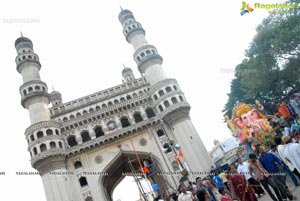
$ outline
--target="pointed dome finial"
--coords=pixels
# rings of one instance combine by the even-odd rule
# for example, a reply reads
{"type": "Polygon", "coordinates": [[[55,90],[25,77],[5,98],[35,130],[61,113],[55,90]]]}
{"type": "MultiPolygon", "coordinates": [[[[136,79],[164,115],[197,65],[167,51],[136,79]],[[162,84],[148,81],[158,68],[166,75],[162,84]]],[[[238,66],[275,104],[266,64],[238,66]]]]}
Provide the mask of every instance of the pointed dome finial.
{"type": "Polygon", "coordinates": [[[22,38],[23,36],[22,31],[20,31],[20,34],[22,38]]]}
{"type": "Polygon", "coordinates": [[[123,8],[120,6],[121,11],[123,11],[123,8]]]}
{"type": "Polygon", "coordinates": [[[122,64],[124,69],[126,68],[124,64],[125,63],[122,64]]]}

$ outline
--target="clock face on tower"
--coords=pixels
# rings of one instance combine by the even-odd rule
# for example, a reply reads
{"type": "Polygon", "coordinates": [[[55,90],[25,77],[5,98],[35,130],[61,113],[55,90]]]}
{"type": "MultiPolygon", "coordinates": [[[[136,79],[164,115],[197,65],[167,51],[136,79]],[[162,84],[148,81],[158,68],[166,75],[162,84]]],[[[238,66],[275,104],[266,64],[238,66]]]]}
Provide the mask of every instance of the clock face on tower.
{"type": "Polygon", "coordinates": [[[111,130],[115,129],[116,127],[116,123],[113,121],[111,121],[107,123],[108,128],[111,130]]]}

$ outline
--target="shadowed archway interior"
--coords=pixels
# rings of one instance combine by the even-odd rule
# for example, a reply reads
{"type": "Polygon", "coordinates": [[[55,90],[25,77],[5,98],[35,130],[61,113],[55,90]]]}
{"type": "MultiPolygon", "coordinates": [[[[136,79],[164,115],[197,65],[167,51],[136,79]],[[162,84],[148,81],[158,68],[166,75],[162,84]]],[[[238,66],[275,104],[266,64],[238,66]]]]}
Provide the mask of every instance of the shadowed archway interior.
{"type": "MultiPolygon", "coordinates": [[[[99,185],[101,185],[103,190],[102,191],[105,196],[107,201],[113,201],[112,196],[114,190],[121,181],[127,176],[131,176],[134,174],[139,176],[137,177],[143,177],[141,172],[139,169],[140,166],[135,152],[125,152],[123,151],[118,154],[107,166],[104,171],[108,176],[101,176],[99,180],[99,185]]],[[[142,165],[144,160],[152,162],[152,166],[151,173],[147,174],[147,177],[150,183],[157,183],[160,187],[159,194],[164,194],[167,190],[169,186],[163,176],[158,174],[161,170],[161,167],[157,158],[152,155],[148,153],[144,153],[138,152],[138,157],[142,165]]]]}

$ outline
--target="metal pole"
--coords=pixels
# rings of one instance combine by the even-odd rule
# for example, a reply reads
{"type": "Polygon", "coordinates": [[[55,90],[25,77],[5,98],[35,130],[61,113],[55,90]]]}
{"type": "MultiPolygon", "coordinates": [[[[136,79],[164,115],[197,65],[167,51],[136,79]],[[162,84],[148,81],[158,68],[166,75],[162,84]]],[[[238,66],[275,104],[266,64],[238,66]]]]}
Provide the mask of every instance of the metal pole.
{"type": "MultiPolygon", "coordinates": [[[[179,161],[179,163],[182,169],[185,169],[179,157],[178,156],[176,151],[173,146],[175,144],[171,145],[172,150],[175,154],[179,161]]],[[[171,140],[167,132],[166,133],[166,129],[164,127],[163,120],[159,121],[161,122],[162,128],[167,137],[169,141],[169,145],[171,141],[171,140]]]]}

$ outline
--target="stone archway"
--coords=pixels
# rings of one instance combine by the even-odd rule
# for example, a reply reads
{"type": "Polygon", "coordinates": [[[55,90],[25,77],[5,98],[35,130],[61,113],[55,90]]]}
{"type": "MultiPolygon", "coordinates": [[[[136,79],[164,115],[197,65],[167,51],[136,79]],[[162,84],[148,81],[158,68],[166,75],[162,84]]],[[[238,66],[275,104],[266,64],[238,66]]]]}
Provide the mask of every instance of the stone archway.
{"type": "MultiPolygon", "coordinates": [[[[106,167],[103,171],[109,176],[100,176],[99,181],[101,192],[104,196],[106,201],[112,201],[112,195],[114,190],[117,186],[126,176],[130,176],[130,173],[132,173],[132,169],[134,169],[136,175],[142,176],[142,174],[139,170],[140,165],[137,159],[136,153],[131,151],[123,151],[118,154],[106,167]]],[[[159,159],[152,154],[143,152],[137,152],[138,157],[142,164],[142,160],[151,160],[153,163],[153,168],[151,174],[147,174],[147,177],[151,183],[157,183],[160,187],[159,194],[164,195],[168,190],[170,185],[167,182],[163,175],[159,174],[162,169],[160,164],[159,159]]]]}

